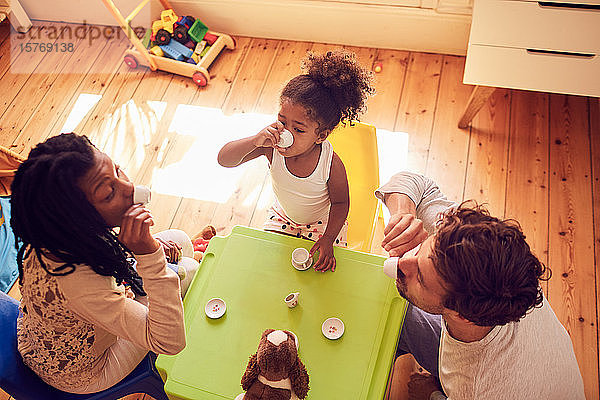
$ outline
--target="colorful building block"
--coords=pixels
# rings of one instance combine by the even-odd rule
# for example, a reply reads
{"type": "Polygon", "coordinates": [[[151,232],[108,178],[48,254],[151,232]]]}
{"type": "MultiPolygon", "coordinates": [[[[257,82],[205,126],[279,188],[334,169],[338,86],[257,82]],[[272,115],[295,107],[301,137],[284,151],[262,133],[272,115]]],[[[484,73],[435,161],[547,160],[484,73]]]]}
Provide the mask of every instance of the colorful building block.
{"type": "Polygon", "coordinates": [[[195,21],[195,18],[191,16],[182,16],[174,23],[177,25],[184,26],[186,29],[186,31],[189,30],[195,21]]]}
{"type": "Polygon", "coordinates": [[[191,27],[188,31],[188,34],[194,41],[199,42],[202,40],[208,31],[208,27],[198,19],[197,18],[191,27]]]}
{"type": "Polygon", "coordinates": [[[210,45],[214,44],[214,43],[218,38],[219,37],[215,35],[210,33],[206,33],[204,36],[204,40],[210,45]]]}
{"type": "Polygon", "coordinates": [[[198,42],[196,46],[195,45],[194,53],[199,54],[197,55],[201,54],[205,47],[207,43],[205,43],[207,42],[203,40],[199,42],[198,42]]]}
{"type": "Polygon", "coordinates": [[[194,60],[196,64],[199,63],[200,58],[199,54],[195,53],[193,53],[190,58],[190,59],[194,60]]]}
{"type": "Polygon", "coordinates": [[[155,35],[159,29],[164,29],[173,35],[173,27],[174,23],[179,19],[172,9],[168,9],[161,12],[161,20],[153,22],[152,27],[152,31],[155,35]]]}
{"type": "Polygon", "coordinates": [[[150,44],[151,38],[151,30],[147,29],[146,28],[142,41],[143,46],[146,48],[148,48],[150,44]]]}
{"type": "Polygon", "coordinates": [[[172,9],[166,9],[168,10],[163,10],[161,13],[161,19],[163,23],[163,28],[171,33],[173,33],[173,27],[174,23],[179,19],[172,9]]]}
{"type": "Polygon", "coordinates": [[[178,42],[173,40],[168,44],[171,46],[175,48],[187,58],[188,58],[193,54],[193,50],[178,42]]]}
{"type": "Polygon", "coordinates": [[[158,46],[154,46],[149,50],[151,54],[156,55],[154,56],[164,57],[164,53],[162,49],[158,46]]]}
{"type": "Polygon", "coordinates": [[[180,61],[184,61],[185,58],[182,53],[181,53],[169,45],[172,43],[170,41],[169,44],[165,45],[159,45],[159,46],[163,51],[166,57],[167,57],[180,61]]]}
{"type": "Polygon", "coordinates": [[[193,53],[193,51],[175,40],[171,40],[168,44],[164,45],[158,45],[163,51],[167,57],[182,61],[186,58],[190,58],[193,53]]]}
{"type": "Polygon", "coordinates": [[[158,30],[162,29],[163,25],[162,21],[158,20],[159,21],[154,21],[152,24],[152,31],[154,35],[158,32],[158,30]]]}
{"type": "Polygon", "coordinates": [[[204,57],[205,54],[210,50],[211,46],[206,46],[202,51],[200,54],[200,57],[204,57]]]}

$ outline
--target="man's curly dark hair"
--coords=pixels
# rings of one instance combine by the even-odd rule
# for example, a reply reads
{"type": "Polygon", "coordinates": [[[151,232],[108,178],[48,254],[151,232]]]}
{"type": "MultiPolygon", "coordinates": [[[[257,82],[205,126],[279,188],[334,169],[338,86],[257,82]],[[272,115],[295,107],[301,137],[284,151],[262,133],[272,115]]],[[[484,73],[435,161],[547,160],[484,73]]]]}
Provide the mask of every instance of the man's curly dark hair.
{"type": "Polygon", "coordinates": [[[544,297],[538,281],[549,279],[551,272],[532,253],[518,223],[513,220],[503,220],[490,216],[488,211],[482,206],[465,202],[455,209],[448,210],[438,223],[432,257],[434,265],[444,284],[447,294],[443,302],[444,307],[455,311],[468,320],[479,326],[496,326],[519,320],[532,308],[541,306],[544,297]]]}
{"type": "Polygon", "coordinates": [[[341,121],[358,120],[359,116],[366,108],[365,104],[368,96],[373,95],[375,91],[372,85],[373,79],[372,72],[362,67],[356,59],[355,54],[342,51],[330,51],[324,54],[308,53],[307,57],[302,61],[301,68],[305,73],[292,78],[283,89],[281,95],[281,101],[290,100],[305,107],[308,113],[313,116],[320,124],[319,131],[333,130],[341,121]]]}

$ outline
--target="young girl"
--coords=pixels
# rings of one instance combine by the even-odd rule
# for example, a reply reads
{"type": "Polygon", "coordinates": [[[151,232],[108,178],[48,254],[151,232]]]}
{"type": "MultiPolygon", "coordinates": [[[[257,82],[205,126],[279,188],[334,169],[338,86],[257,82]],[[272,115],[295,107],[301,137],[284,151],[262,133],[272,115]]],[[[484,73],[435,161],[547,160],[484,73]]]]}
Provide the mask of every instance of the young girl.
{"type": "Polygon", "coordinates": [[[313,267],[318,271],[335,270],[334,245],[346,247],[347,224],[346,219],[349,208],[349,197],[348,184],[344,165],[326,138],[339,123],[357,119],[359,113],[364,110],[366,97],[374,93],[371,73],[359,65],[353,54],[341,52],[328,52],[322,55],[311,53],[303,60],[302,67],[305,73],[290,80],[281,92],[278,120],[253,136],[228,143],[220,150],[218,157],[219,164],[226,167],[234,167],[263,155],[268,159],[276,202],[270,209],[264,229],[317,241],[310,251],[311,256],[318,251],[320,257],[313,267]]]}

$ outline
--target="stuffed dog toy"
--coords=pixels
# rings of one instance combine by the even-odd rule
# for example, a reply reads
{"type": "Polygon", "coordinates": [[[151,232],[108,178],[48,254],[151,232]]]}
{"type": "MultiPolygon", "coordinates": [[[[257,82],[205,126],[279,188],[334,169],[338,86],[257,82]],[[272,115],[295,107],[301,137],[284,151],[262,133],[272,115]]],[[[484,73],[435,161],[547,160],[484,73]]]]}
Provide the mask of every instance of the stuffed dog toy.
{"type": "Polygon", "coordinates": [[[304,365],[298,357],[295,337],[290,331],[267,329],[263,333],[256,353],[251,356],[241,382],[242,388],[247,392],[237,397],[238,400],[291,400],[304,399],[309,391],[309,377],[304,365]]]}

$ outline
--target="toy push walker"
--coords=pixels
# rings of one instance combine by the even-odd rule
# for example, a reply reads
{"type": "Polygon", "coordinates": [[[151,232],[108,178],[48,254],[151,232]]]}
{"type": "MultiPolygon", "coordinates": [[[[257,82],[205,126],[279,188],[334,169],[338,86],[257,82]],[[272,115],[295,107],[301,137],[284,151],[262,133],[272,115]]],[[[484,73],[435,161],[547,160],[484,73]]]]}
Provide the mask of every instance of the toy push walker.
{"type": "MultiPolygon", "coordinates": [[[[125,19],[112,0],[102,0],[117,21],[134,46],[125,51],[124,62],[131,68],[136,68],[139,64],[150,67],[153,72],[157,69],[189,77],[200,87],[207,86],[209,78],[208,68],[224,48],[235,49],[235,42],[233,38],[225,34],[209,31],[201,21],[195,20],[191,27],[186,27],[182,31],[183,23],[175,22],[172,17],[176,17],[168,0],[159,0],[165,10],[161,14],[161,21],[155,21],[152,28],[154,40],[160,45],[152,47],[150,52],[136,35],[130,25],[133,18],[148,4],[150,0],[143,0],[125,19]],[[199,39],[195,49],[189,49],[175,39],[187,34],[199,39]],[[192,52],[190,56],[183,56],[182,49],[192,52]],[[163,53],[173,58],[162,57],[163,53]],[[188,61],[182,60],[188,57],[188,61]]],[[[185,23],[190,22],[187,17],[183,17],[185,23]]],[[[146,37],[150,38],[148,31],[146,37]]]]}

